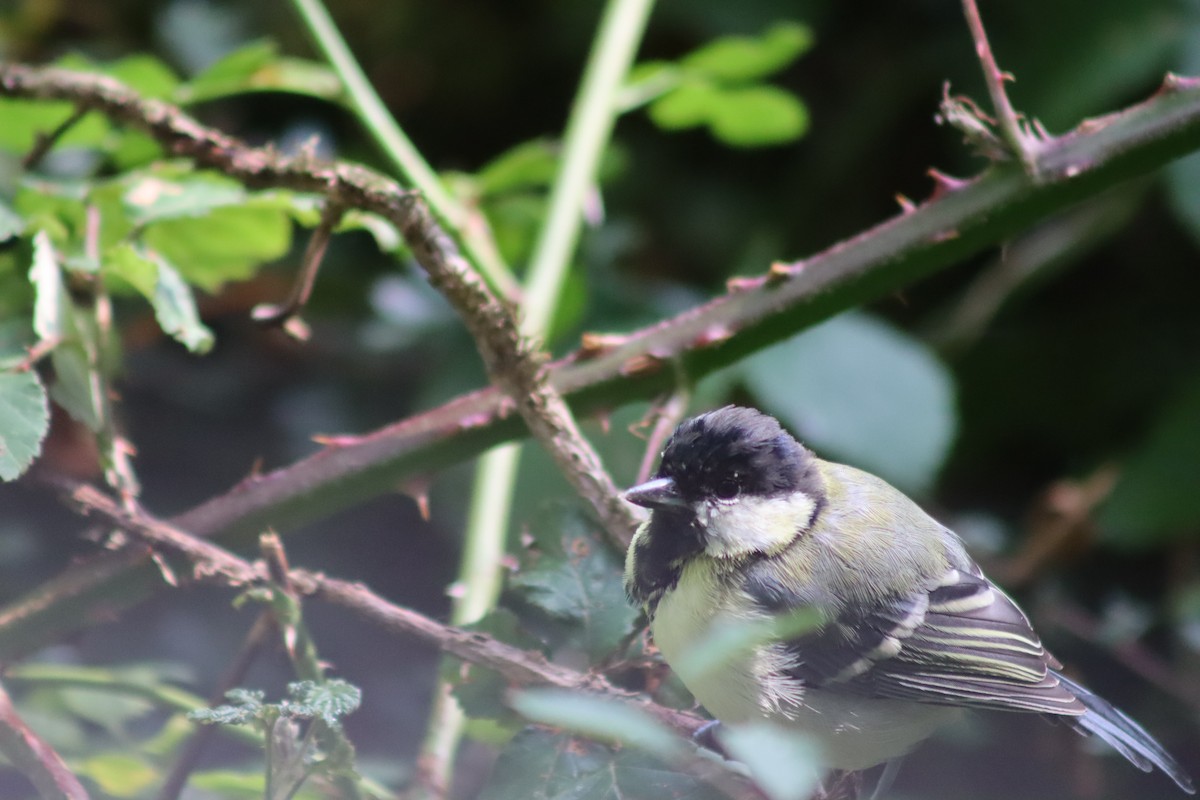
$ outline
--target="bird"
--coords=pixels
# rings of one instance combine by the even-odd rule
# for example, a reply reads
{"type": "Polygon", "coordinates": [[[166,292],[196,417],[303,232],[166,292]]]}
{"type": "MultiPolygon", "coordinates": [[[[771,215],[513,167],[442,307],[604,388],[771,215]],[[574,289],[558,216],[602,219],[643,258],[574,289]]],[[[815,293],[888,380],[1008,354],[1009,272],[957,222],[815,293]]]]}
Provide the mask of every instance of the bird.
{"type": "Polygon", "coordinates": [[[1195,794],[1194,782],[1162,745],[1128,715],[1061,673],[1064,666],[1047,651],[1019,606],[981,571],[958,536],[893,486],[866,471],[820,459],[767,414],[750,407],[728,406],[682,421],[666,443],[655,476],[623,493],[626,501],[650,509],[627,549],[624,584],[629,600],[646,612],[655,646],[701,705],[719,722],[736,723],[765,718],[805,732],[817,742],[826,768],[856,771],[897,760],[966,709],[1035,713],[1106,742],[1141,771],[1161,770],[1186,793],[1195,794]],[[769,640],[732,654],[718,666],[698,667],[687,655],[719,625],[745,623],[810,612],[816,622],[788,637],[769,640]]]}

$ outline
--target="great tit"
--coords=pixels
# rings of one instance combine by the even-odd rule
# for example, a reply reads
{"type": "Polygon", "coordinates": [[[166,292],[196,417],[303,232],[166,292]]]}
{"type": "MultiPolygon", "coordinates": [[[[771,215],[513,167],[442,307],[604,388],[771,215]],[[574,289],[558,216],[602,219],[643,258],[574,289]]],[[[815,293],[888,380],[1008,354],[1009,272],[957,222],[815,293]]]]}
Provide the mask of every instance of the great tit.
{"type": "Polygon", "coordinates": [[[1196,792],[1191,778],[1154,738],[1124,713],[1060,673],[1062,665],[1047,652],[1018,605],[984,575],[955,534],[882,479],[857,469],[817,459],[770,416],[749,408],[730,406],[684,421],[667,441],[656,477],[627,491],[624,498],[653,512],[633,538],[626,557],[625,588],[630,600],[646,610],[655,644],[699,702],[719,721],[734,723],[764,717],[796,726],[816,739],[829,768],[858,771],[900,757],[965,708],[1038,713],[1107,742],[1140,770],[1160,769],[1188,794],[1196,792]],[[807,609],[817,615],[817,626],[785,641],[774,640],[734,655],[717,668],[689,668],[688,651],[719,625],[771,618],[807,609]]]}

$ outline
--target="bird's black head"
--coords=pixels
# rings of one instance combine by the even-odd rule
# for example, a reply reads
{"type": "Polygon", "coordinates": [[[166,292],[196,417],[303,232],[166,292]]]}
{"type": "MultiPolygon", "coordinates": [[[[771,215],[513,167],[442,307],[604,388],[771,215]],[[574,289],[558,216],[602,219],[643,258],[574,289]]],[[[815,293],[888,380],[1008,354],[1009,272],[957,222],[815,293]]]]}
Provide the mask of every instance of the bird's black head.
{"type": "Polygon", "coordinates": [[[652,607],[659,596],[677,582],[685,563],[701,553],[720,559],[739,559],[778,552],[810,528],[823,502],[824,489],[815,458],[771,417],[753,409],[728,406],[683,422],[667,443],[656,477],[627,491],[625,499],[655,512],[633,541],[627,561],[626,586],[631,599],[652,607]]]}
{"type": "Polygon", "coordinates": [[[692,502],[705,498],[731,499],[740,496],[764,498],[786,495],[807,489],[812,481],[812,456],[772,417],[751,408],[728,406],[684,421],[667,442],[656,478],[671,478],[681,499],[692,502]]]}

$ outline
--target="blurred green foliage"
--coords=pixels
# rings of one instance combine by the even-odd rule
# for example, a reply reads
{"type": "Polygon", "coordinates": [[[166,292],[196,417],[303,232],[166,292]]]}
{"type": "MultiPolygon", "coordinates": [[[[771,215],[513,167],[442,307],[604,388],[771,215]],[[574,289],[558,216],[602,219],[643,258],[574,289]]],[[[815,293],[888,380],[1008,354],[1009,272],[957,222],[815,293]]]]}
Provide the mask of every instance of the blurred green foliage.
{"type": "MultiPolygon", "coordinates": [[[[96,469],[64,420],[52,422],[41,384],[60,408],[94,431],[107,399],[96,393],[96,370],[116,382],[149,505],[170,512],[229,488],[259,459],[278,466],[314,449],[313,434],[368,430],[481,384],[481,366],[469,340],[409,266],[395,230],[375,218],[348,216],[334,239],[307,316],[316,334],[306,349],[244,323],[254,304],[279,300],[318,210],[312,196],[256,191],[166,157],[151,139],[86,113],[31,172],[18,159],[74,112],[69,104],[0,100],[0,477],[10,480],[33,463],[44,437],[48,469],[96,469]],[[86,289],[100,281],[112,293],[120,341],[100,342],[86,289]],[[12,371],[28,345],[52,347],[51,365],[37,373],[12,371]]],[[[754,356],[697,388],[696,408],[737,400],[767,407],[823,454],[875,471],[924,499],[948,521],[970,514],[1005,533],[1001,553],[1029,541],[1020,522],[1048,486],[1117,464],[1120,477],[1098,511],[1081,510],[1097,535],[1035,575],[1029,593],[1065,592],[1100,619],[1132,604],[1181,672],[1196,669],[1200,582],[1193,554],[1200,529],[1200,349],[1197,160],[1194,156],[1121,191],[1122,223],[1081,226],[1051,219],[1006,250],[1040,237],[1059,242],[1006,281],[988,283],[994,264],[979,258],[754,356]],[[952,322],[983,286],[988,309],[967,337],[952,322]]],[[[978,69],[957,4],[680,0],[658,6],[622,100],[624,108],[548,345],[565,353],[583,331],[622,332],[696,305],[737,274],[761,274],[773,260],[803,257],[898,212],[894,196],[925,197],[928,167],[969,175],[986,167],[932,120],[944,84],[983,101],[978,69]]],[[[559,158],[558,139],[601,6],[597,3],[467,0],[449,4],[342,0],[329,8],[388,106],[519,275],[530,256],[559,158]]],[[[190,0],[120,0],[102,5],[25,0],[0,9],[0,57],[106,73],[248,141],[383,165],[347,108],[339,83],[283,5],[190,0]]],[[[1182,0],[984,4],[983,13],[1018,108],[1056,132],[1147,96],[1169,68],[1195,73],[1200,62],[1200,5],[1182,0]]],[[[638,655],[633,612],[621,597],[619,560],[572,507],[554,469],[532,458],[516,501],[515,570],[501,608],[478,626],[498,638],[581,666],[638,655]]],[[[707,797],[710,790],[665,764],[673,750],[643,736],[643,752],[515,724],[499,676],[474,666],[453,672],[467,714],[501,724],[472,728],[502,748],[483,797],[707,797]]],[[[16,681],[21,712],[104,797],[149,797],[183,740],[177,698],[128,694],[126,684],[164,686],[180,676],[118,667],[99,687],[58,689],[16,681]]],[[[404,501],[381,501],[352,518],[317,523],[291,546],[312,564],[361,579],[416,609],[443,613],[466,490],[457,472],[433,482],[431,523],[404,501]]],[[[385,647],[374,635],[320,619],[305,622],[367,699],[346,730],[367,752],[414,755],[422,733],[436,659],[385,647]]],[[[189,593],[41,654],[41,661],[123,663],[154,656],[192,665],[188,683],[212,686],[240,637],[240,625],[189,593]]],[[[1070,779],[1028,759],[1020,770],[989,769],[1007,757],[1032,759],[1042,740],[1018,733],[1000,753],[971,752],[970,735],[930,747],[900,779],[905,795],[1064,797],[1070,779]]],[[[0,601],[31,590],[82,550],[53,498],[0,486],[0,601]]],[[[525,714],[605,741],[642,724],[581,701],[553,697],[525,714]]],[[[748,731],[729,747],[778,771],[772,797],[796,788],[811,755],[748,731]]],[[[1117,679],[1112,698],[1164,737],[1195,738],[1159,694],[1117,679]]],[[[244,752],[193,778],[205,797],[262,796],[255,757],[244,752]]],[[[589,428],[621,479],[630,482],[644,443],[624,433],[634,414],[617,410],[611,432],[589,428]]],[[[1046,638],[1066,660],[1112,663],[1046,623],[1046,638]]],[[[29,788],[0,771],[0,796],[26,797],[29,788]]],[[[259,679],[282,693],[287,671],[278,665],[259,679]]],[[[480,790],[464,776],[460,796],[480,790]]]]}

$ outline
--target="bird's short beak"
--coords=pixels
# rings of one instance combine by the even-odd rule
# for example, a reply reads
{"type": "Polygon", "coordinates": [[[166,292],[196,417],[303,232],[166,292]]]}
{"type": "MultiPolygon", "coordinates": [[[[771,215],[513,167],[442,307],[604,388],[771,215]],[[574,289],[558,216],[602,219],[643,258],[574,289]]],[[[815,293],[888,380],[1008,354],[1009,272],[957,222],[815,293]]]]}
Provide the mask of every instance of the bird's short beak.
{"type": "Polygon", "coordinates": [[[654,479],[628,489],[624,495],[624,499],[631,503],[648,508],[673,507],[684,508],[688,505],[679,494],[674,479],[669,477],[654,479]]]}

